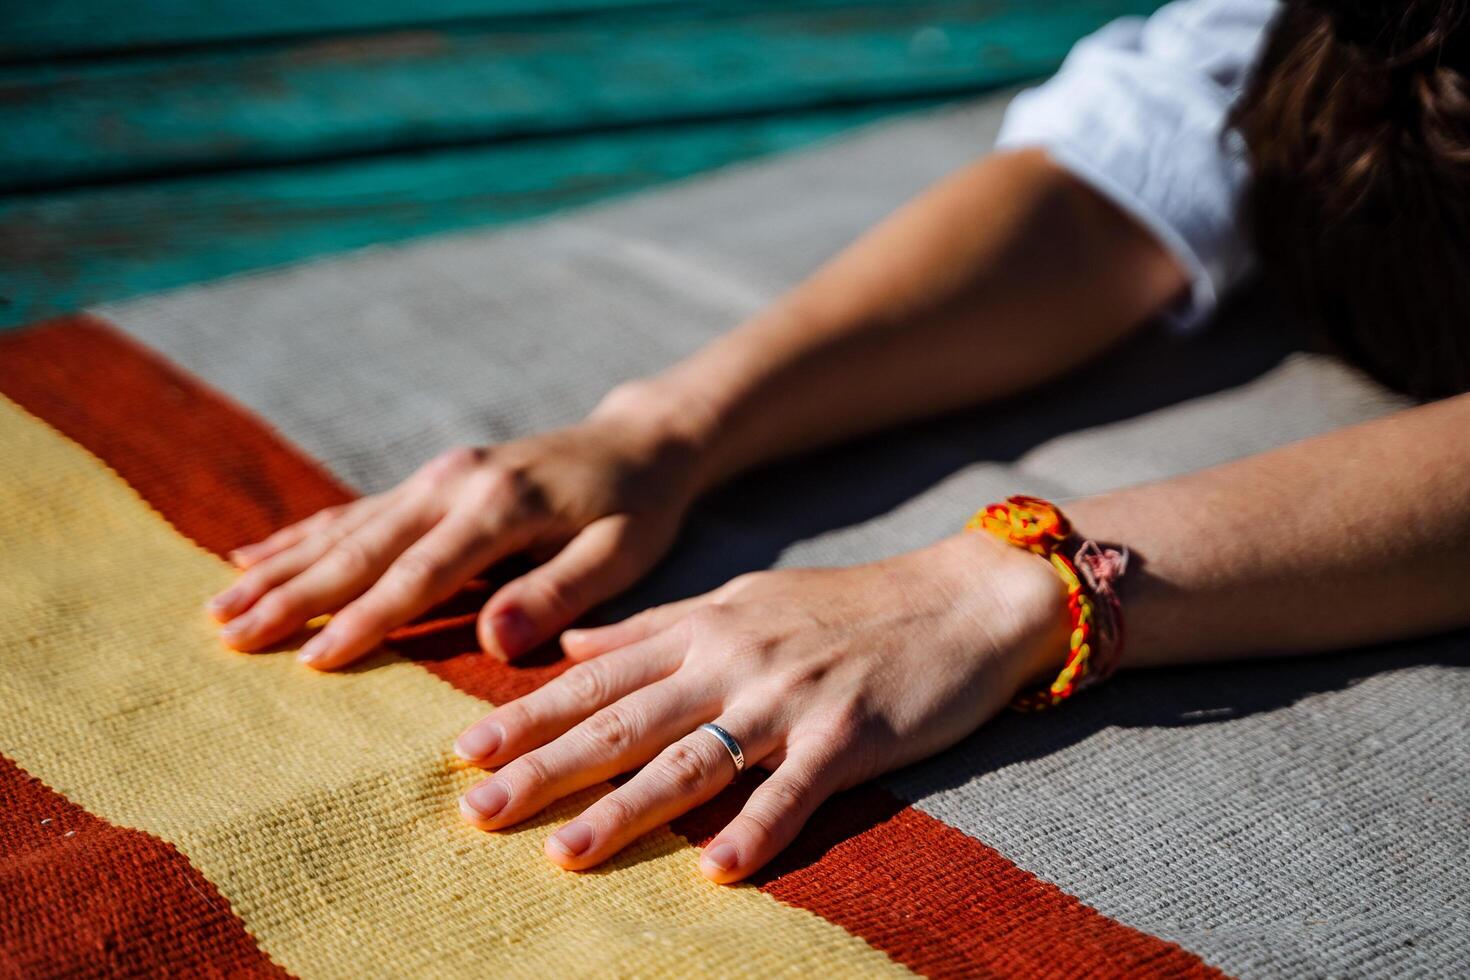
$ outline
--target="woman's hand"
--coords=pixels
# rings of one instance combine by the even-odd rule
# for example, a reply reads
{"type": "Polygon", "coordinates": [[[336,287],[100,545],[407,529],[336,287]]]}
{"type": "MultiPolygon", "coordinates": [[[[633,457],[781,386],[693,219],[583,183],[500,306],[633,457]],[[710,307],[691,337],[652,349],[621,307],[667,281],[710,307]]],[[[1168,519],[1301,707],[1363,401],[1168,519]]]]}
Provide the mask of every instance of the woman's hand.
{"type": "Polygon", "coordinates": [[[239,650],[258,650],[287,639],[320,614],[334,613],[328,625],[301,648],[300,659],[318,669],[340,668],[368,653],[393,629],[447,598],[488,565],[521,551],[547,561],[494,593],[479,617],[481,646],[509,660],[552,637],[586,610],[630,586],[665,554],[696,491],[698,452],[675,424],[663,425],[634,390],[616,390],[585,423],[497,446],[455,449],[434,459],[395,489],[322,511],[230,556],[245,572],[235,584],[209,602],[210,611],[225,624],[221,638],[239,650]]]}
{"type": "Polygon", "coordinates": [[[455,749],[462,757],[499,771],[467,792],[460,805],[465,817],[484,829],[501,829],[526,819],[561,797],[641,766],[642,770],[547,840],[546,855],[566,869],[585,869],[604,861],[641,835],[716,795],[736,774],[730,752],[699,724],[713,721],[739,741],[747,764],[773,770],[738,815],[704,851],[701,869],[717,882],[735,882],[761,867],[792,840],[814,809],[830,794],[953,745],[995,713],[1026,683],[1055,667],[1066,644],[1065,596],[1059,580],[1043,559],[972,532],[887,561],[854,568],[780,571],[744,576],[707,595],[649,611],[612,626],[564,633],[563,648],[578,664],[541,689],[500,707],[460,736],[455,749]]]}

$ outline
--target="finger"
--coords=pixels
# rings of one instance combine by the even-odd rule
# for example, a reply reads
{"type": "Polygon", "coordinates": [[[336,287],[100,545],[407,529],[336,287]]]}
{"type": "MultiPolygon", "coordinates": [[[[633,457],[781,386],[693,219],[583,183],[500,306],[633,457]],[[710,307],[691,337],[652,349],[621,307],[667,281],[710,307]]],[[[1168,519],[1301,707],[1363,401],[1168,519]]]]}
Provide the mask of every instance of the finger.
{"type": "Polygon", "coordinates": [[[694,686],[688,678],[675,675],[639,690],[601,710],[545,746],[511,761],[491,778],[471,789],[461,800],[461,814],[484,829],[498,829],[530,817],[555,800],[646,763],[670,743],[712,715],[717,707],[710,695],[694,686]]]}
{"type": "Polygon", "coordinates": [[[262,540],[233,549],[227,554],[227,558],[237,569],[244,570],[264,559],[294,545],[338,515],[324,511],[305,521],[279,529],[262,540]]]}
{"type": "Polygon", "coordinates": [[[697,608],[709,602],[712,594],[705,594],[647,609],[619,622],[595,628],[567,630],[561,634],[562,649],[571,660],[587,660],[628,645],[640,642],[665,630],[697,608]]]}
{"type": "Polygon", "coordinates": [[[432,527],[435,519],[433,512],[421,506],[408,505],[388,508],[336,542],[296,576],[274,587],[257,601],[249,611],[227,624],[221,635],[230,646],[243,650],[257,650],[285,639],[300,630],[311,618],[336,610],[365,591],[386,569],[391,562],[432,527]]]}
{"type": "Polygon", "coordinates": [[[324,529],[347,514],[350,509],[364,501],[355,501],[351,503],[325,508],[306,518],[277,530],[262,540],[245,545],[228,552],[227,559],[243,570],[298,543],[309,535],[324,529]]]}
{"type": "Polygon", "coordinates": [[[463,758],[489,767],[503,764],[558,737],[599,710],[636,691],[670,675],[679,665],[683,650],[673,639],[661,636],[587,663],[574,665],[571,669],[534,691],[500,707],[465,731],[455,742],[455,752],[463,758]]]}
{"type": "MultiPolygon", "coordinates": [[[[710,799],[738,775],[730,753],[721,741],[705,730],[695,729],[660,753],[658,757],[624,785],[606,795],[550,837],[544,851],[553,862],[574,871],[600,864],[642,835],[710,799]]],[[[752,759],[759,759],[773,746],[770,725],[748,716],[720,717],[715,723],[733,734],[752,759]]]]}
{"type": "Polygon", "coordinates": [[[468,507],[452,512],[398,556],[366,591],[343,607],[322,631],[304,645],[298,658],[313,668],[327,670],[345,666],[376,647],[387,633],[449,597],[476,573],[514,549],[524,535],[487,522],[486,515],[468,507]]]}
{"type": "Polygon", "coordinates": [[[270,556],[262,558],[243,573],[232,586],[212,599],[208,605],[210,612],[222,621],[228,621],[243,614],[250,609],[268,592],[299,574],[318,560],[332,547],[372,518],[384,508],[384,503],[376,498],[367,498],[349,507],[347,511],[319,523],[314,530],[295,543],[270,556]]]}
{"type": "Polygon", "coordinates": [[[590,608],[629,587],[643,575],[668,543],[639,521],[626,515],[614,515],[590,523],[545,564],[503,586],[486,604],[479,623],[482,647],[509,660],[537,647],[590,608]]]}
{"type": "Polygon", "coordinates": [[[700,863],[700,871],[714,882],[727,883],[741,880],[766,864],[793,840],[816,808],[838,788],[838,774],[831,758],[827,754],[801,753],[793,750],[772,775],[756,788],[738,816],[705,848],[700,863]]]}

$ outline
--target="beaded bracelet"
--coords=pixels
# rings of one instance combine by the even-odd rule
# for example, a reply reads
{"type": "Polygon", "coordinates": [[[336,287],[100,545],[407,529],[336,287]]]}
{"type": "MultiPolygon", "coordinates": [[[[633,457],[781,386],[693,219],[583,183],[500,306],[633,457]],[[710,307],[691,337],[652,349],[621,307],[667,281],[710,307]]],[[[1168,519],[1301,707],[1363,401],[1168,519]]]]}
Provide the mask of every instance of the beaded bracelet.
{"type": "Polygon", "coordinates": [[[1051,708],[1078,691],[1102,681],[1115,669],[1122,655],[1123,619],[1116,584],[1127,569],[1128,549],[1106,548],[1088,539],[1073,547],[1071,523],[1056,505],[1039,498],[1015,494],[1004,502],[991,504],[978,511],[966,525],[966,529],[985,531],[1014,546],[1023,548],[1047,559],[1062,580],[1067,592],[1067,606],[1071,629],[1067,657],[1056,679],[1047,687],[1018,696],[1011,706],[1023,712],[1051,708]]]}

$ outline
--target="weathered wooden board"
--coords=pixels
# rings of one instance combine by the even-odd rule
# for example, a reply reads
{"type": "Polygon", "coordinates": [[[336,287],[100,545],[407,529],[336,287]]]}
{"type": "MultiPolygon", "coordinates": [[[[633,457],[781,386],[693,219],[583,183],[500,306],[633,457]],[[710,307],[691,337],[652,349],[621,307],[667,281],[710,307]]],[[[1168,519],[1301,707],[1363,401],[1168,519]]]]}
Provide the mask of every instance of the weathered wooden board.
{"type": "Polygon", "coordinates": [[[1159,0],[914,0],[252,0],[52,0],[30,3],[0,1],[0,191],[0,278],[0,327],[123,297],[372,244],[532,217],[765,153],[791,149],[884,115],[1048,71],[1077,37],[1115,15],[1151,12],[1159,0]]]}
{"type": "Polygon", "coordinates": [[[522,136],[968,92],[1041,74],[1055,66],[1075,39],[1119,14],[1146,12],[1158,4],[1149,0],[1077,0],[1042,5],[1016,0],[926,0],[914,3],[763,10],[731,5],[694,17],[662,8],[489,28],[430,29],[224,49],[0,68],[0,191],[343,157],[418,146],[446,146],[522,136]]]}
{"type": "Polygon", "coordinates": [[[252,0],[247,4],[236,0],[7,0],[0,4],[0,58],[30,58],[128,48],[156,48],[289,35],[326,34],[525,15],[568,16],[598,10],[680,4],[684,0],[252,0]]]}
{"type": "Polygon", "coordinates": [[[897,110],[890,104],[509,142],[483,147],[388,155],[376,158],[0,198],[0,326],[12,326],[88,305],[381,242],[524,219],[685,176],[729,162],[804,145],[897,110]]]}

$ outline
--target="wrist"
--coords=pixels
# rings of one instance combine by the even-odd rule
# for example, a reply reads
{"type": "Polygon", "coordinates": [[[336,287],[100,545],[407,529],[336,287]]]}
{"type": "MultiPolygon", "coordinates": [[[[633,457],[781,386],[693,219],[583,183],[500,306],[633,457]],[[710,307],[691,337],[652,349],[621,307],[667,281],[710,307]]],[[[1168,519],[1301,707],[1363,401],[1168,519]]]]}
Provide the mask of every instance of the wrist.
{"type": "Polygon", "coordinates": [[[704,400],[660,377],[656,376],[623,383],[610,390],[589,414],[588,421],[611,422],[641,433],[651,443],[675,445],[694,451],[706,451],[714,438],[716,426],[714,410],[704,400]]]}
{"type": "Polygon", "coordinates": [[[1001,633],[1004,664],[1003,682],[1009,695],[1051,682],[1066,658],[1070,629],[1066,589],[1047,559],[1003,542],[987,534],[964,530],[933,545],[938,561],[934,562],[956,609],[972,615],[976,628],[991,636],[1001,633]]]}
{"type": "Polygon", "coordinates": [[[638,415],[652,421],[664,438],[672,438],[691,450],[697,459],[696,490],[700,493],[750,468],[822,441],[820,426],[806,420],[799,404],[793,406],[791,392],[797,388],[792,372],[810,355],[811,337],[823,333],[795,299],[786,296],[694,354],[654,376],[627,383],[610,392],[593,415],[638,415]]]}
{"type": "Polygon", "coordinates": [[[624,383],[609,391],[587,417],[586,424],[617,431],[620,440],[628,443],[635,454],[661,470],[677,473],[679,483],[687,487],[691,497],[705,489],[702,478],[715,436],[714,412],[702,400],[655,376],[624,383]]]}

